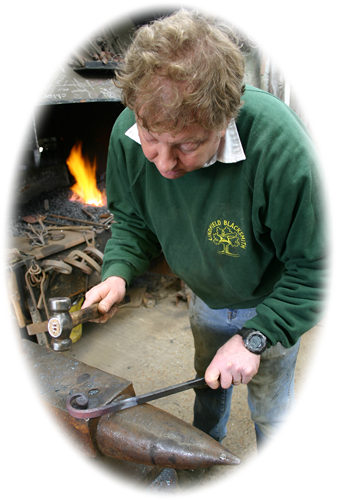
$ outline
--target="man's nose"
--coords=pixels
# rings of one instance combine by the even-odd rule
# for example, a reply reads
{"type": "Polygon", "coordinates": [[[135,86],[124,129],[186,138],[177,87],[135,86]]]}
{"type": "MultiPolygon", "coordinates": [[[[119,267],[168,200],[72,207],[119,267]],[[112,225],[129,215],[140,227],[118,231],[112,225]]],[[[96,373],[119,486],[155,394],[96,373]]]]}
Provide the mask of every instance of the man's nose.
{"type": "Polygon", "coordinates": [[[158,150],[157,158],[156,159],[155,163],[159,171],[165,173],[171,171],[177,164],[177,157],[174,148],[169,146],[161,146],[158,150]]]}

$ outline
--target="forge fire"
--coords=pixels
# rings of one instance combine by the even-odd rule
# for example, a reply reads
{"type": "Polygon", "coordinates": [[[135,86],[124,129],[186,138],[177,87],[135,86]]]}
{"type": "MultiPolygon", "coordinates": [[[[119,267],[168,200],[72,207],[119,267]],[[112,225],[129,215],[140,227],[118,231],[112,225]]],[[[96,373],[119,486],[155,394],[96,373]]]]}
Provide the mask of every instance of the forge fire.
{"type": "Polygon", "coordinates": [[[106,198],[105,191],[101,192],[97,187],[96,178],[96,160],[92,164],[89,159],[83,156],[82,151],[82,142],[76,142],[72,149],[66,162],[70,172],[76,180],[75,184],[71,188],[73,194],[70,199],[72,201],[79,201],[88,205],[93,205],[99,207],[106,205],[106,198]]]}

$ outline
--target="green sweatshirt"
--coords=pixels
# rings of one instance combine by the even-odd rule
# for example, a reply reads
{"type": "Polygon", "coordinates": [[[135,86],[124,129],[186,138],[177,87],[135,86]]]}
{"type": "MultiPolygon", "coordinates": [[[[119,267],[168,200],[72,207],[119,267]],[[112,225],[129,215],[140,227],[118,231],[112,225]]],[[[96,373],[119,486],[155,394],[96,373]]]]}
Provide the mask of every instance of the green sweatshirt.
{"type": "Polygon", "coordinates": [[[301,335],[317,323],[322,300],[322,262],[325,252],[320,182],[316,167],[317,163],[311,140],[299,119],[282,101],[263,91],[247,86],[243,99],[244,103],[236,123],[246,159],[237,163],[219,163],[191,172],[180,178],[173,180],[163,178],[154,165],[145,158],[140,145],[124,134],[135,122],[134,114],[126,108],[115,123],[110,140],[107,171],[107,191],[108,205],[118,224],[112,225],[112,237],[106,245],[102,279],[114,275],[121,276],[129,283],[148,268],[151,259],[163,252],[170,267],[211,309],[228,308],[234,309],[257,307],[257,316],[247,322],[246,327],[261,330],[267,337],[271,346],[280,341],[284,347],[291,347],[301,335]]]}

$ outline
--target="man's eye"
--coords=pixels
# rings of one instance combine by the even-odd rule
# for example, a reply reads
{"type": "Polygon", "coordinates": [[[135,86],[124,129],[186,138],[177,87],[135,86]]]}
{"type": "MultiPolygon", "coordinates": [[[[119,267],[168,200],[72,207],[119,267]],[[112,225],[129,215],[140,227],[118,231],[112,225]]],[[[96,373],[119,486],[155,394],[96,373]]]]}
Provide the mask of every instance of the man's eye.
{"type": "Polygon", "coordinates": [[[150,138],[145,138],[146,142],[155,144],[155,143],[159,142],[154,138],[148,137],[150,138]]]}
{"type": "Polygon", "coordinates": [[[196,150],[198,148],[199,144],[197,143],[185,143],[180,145],[180,149],[184,152],[192,152],[196,150]]]}

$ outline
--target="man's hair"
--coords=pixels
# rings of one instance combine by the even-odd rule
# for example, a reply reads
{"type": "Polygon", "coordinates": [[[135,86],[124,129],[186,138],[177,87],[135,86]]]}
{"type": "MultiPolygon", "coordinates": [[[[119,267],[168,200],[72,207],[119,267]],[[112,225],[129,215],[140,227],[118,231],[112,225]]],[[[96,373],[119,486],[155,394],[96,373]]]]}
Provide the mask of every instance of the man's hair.
{"type": "Polygon", "coordinates": [[[228,121],[237,116],[243,91],[244,58],[238,46],[228,34],[228,29],[222,22],[198,13],[182,10],[170,16],[160,19],[142,27],[136,32],[134,39],[126,54],[124,67],[117,74],[117,86],[122,89],[122,102],[134,111],[141,126],[156,133],[172,132],[178,135],[184,127],[197,124],[209,130],[222,130],[228,121]]]}

